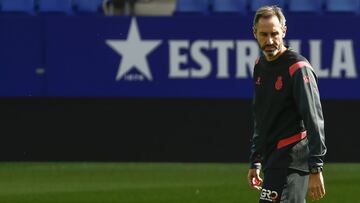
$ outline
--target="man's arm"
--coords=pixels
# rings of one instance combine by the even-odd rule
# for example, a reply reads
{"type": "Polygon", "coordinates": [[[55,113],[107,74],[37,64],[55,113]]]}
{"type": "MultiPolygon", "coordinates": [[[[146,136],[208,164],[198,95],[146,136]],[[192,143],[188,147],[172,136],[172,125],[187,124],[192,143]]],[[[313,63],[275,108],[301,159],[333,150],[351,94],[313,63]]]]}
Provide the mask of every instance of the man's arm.
{"type": "MultiPolygon", "coordinates": [[[[257,123],[255,114],[256,96],[256,91],[254,91],[252,104],[253,114],[252,112],[253,122],[253,135],[250,141],[251,142],[250,153],[250,168],[248,172],[247,178],[248,180],[249,186],[258,190],[262,189],[261,188],[261,185],[263,181],[260,177],[261,163],[262,159],[261,152],[259,152],[259,131],[257,123]]],[[[256,68],[254,68],[254,73],[253,78],[257,78],[256,75],[256,68]]],[[[258,63],[259,59],[259,57],[256,62],[256,64],[258,63]]]]}
{"type": "MultiPolygon", "coordinates": [[[[253,132],[254,130],[253,135],[250,141],[251,145],[250,152],[250,168],[253,169],[261,169],[261,164],[262,158],[261,153],[259,150],[259,131],[256,120],[255,113],[254,111],[253,113],[253,132]]],[[[254,95],[257,93],[254,93],[253,102],[253,112],[254,110],[255,100],[256,96],[254,95]]]]}
{"type": "Polygon", "coordinates": [[[293,76],[294,94],[294,98],[298,108],[298,110],[302,117],[307,133],[309,142],[309,146],[310,154],[308,163],[309,165],[309,169],[318,168],[323,166],[323,158],[326,153],[325,139],[324,130],[324,122],[317,83],[316,77],[314,73],[310,67],[303,67],[294,72],[293,76]]]}
{"type": "Polygon", "coordinates": [[[326,152],[324,129],[324,122],[317,83],[316,77],[311,67],[307,67],[303,62],[297,69],[297,70],[291,73],[294,81],[294,98],[305,125],[307,132],[309,143],[309,147],[310,153],[308,162],[310,171],[308,195],[311,200],[317,200],[322,198],[325,194],[324,180],[322,174],[323,158],[326,152]]]}
{"type": "Polygon", "coordinates": [[[249,186],[255,189],[259,190],[261,189],[261,185],[263,181],[260,176],[261,164],[262,159],[261,152],[259,152],[259,130],[257,125],[256,120],[254,109],[256,94],[257,93],[254,93],[253,102],[253,127],[254,132],[251,141],[250,139],[251,144],[250,153],[250,168],[248,172],[247,178],[248,180],[249,186]]]}

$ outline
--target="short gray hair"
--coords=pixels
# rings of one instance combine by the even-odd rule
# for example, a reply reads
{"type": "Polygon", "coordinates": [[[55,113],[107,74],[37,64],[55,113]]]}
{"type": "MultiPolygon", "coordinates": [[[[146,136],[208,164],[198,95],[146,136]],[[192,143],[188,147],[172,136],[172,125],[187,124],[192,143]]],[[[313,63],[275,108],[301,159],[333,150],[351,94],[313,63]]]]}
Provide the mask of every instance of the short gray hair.
{"type": "Polygon", "coordinates": [[[280,23],[282,27],[285,27],[286,25],[286,20],[281,8],[275,5],[271,6],[264,6],[259,8],[256,12],[253,22],[253,29],[256,30],[258,22],[260,18],[266,18],[270,17],[275,16],[278,18],[280,23]]]}

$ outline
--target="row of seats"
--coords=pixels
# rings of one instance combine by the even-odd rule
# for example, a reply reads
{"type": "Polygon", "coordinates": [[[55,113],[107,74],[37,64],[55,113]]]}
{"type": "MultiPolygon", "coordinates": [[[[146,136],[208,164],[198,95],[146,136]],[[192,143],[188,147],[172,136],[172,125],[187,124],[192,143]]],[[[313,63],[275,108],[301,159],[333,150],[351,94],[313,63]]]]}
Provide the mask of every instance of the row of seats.
{"type": "MultiPolygon", "coordinates": [[[[249,12],[253,12],[260,7],[264,5],[278,5],[283,8],[284,8],[285,12],[310,12],[321,13],[325,11],[334,12],[346,12],[360,14],[360,0],[176,0],[175,14],[184,14],[194,13],[198,14],[223,13],[248,14],[249,12]]],[[[73,12],[86,13],[96,13],[101,11],[102,1],[104,0],[0,0],[0,11],[3,13],[11,13],[18,12],[31,14],[38,13],[56,12],[68,14],[72,14],[73,12]]]]}
{"type": "Polygon", "coordinates": [[[21,13],[34,14],[38,12],[41,13],[57,13],[72,14],[73,12],[96,13],[100,11],[102,4],[102,0],[0,0],[0,9],[2,13],[21,13]]]}
{"type": "Polygon", "coordinates": [[[330,12],[346,12],[359,14],[360,8],[360,0],[177,0],[176,7],[176,13],[202,13],[204,14],[213,12],[214,13],[233,13],[246,14],[249,12],[254,12],[260,7],[264,5],[277,5],[281,7],[287,12],[313,12],[317,13],[330,12]]]}

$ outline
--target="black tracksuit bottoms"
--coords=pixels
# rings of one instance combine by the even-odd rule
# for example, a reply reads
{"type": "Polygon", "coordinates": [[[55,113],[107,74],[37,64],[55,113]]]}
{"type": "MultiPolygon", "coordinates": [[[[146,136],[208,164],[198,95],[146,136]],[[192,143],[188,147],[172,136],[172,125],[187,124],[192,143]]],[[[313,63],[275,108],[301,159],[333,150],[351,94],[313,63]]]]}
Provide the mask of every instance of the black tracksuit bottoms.
{"type": "Polygon", "coordinates": [[[259,202],[262,203],[276,202],[285,203],[306,203],[306,199],[305,201],[308,185],[309,177],[309,173],[296,170],[292,169],[270,169],[272,168],[264,170],[264,181],[263,183],[259,202]]]}

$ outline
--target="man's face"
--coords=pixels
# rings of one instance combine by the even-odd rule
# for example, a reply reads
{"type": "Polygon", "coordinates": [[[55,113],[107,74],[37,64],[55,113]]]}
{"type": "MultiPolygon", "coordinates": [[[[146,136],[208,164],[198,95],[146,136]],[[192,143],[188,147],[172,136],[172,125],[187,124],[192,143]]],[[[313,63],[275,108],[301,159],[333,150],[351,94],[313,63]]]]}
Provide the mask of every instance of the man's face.
{"type": "Polygon", "coordinates": [[[264,18],[260,18],[258,22],[257,27],[254,31],[254,36],[257,40],[260,47],[263,52],[268,60],[271,60],[276,59],[278,54],[280,53],[284,46],[283,43],[283,39],[285,36],[286,31],[286,27],[282,27],[280,23],[278,18],[275,16],[270,16],[272,17],[264,18]]]}

